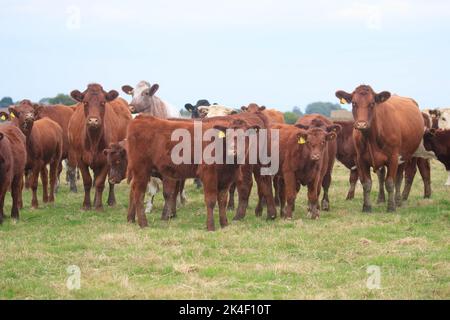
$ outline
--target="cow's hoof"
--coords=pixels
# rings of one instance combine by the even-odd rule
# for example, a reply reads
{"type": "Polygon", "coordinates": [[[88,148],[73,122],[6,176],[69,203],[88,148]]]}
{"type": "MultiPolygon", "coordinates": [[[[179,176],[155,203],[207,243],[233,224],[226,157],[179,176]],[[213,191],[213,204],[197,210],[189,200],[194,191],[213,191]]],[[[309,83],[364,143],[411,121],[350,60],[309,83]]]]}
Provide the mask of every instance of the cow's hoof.
{"type": "Polygon", "coordinates": [[[144,228],[148,227],[148,223],[146,221],[144,222],[139,223],[139,227],[143,229],[144,228]]]}
{"type": "Polygon", "coordinates": [[[372,211],[372,207],[370,206],[364,205],[362,211],[364,213],[371,213],[372,211]]]}
{"type": "Polygon", "coordinates": [[[353,200],[354,199],[354,195],[350,194],[348,194],[346,198],[346,200],[353,200]]]}
{"type": "Polygon", "coordinates": [[[228,206],[227,209],[227,211],[234,211],[235,209],[235,207],[233,206],[228,206]]]}
{"type": "Polygon", "coordinates": [[[396,207],[395,204],[389,204],[387,208],[387,212],[394,212],[396,211],[396,207]]]}
{"type": "Polygon", "coordinates": [[[323,201],[321,205],[322,212],[323,211],[329,211],[330,209],[329,202],[327,201],[323,201]]]}
{"type": "Polygon", "coordinates": [[[236,215],[233,217],[233,221],[240,221],[244,219],[244,216],[242,215],[236,215]]]}

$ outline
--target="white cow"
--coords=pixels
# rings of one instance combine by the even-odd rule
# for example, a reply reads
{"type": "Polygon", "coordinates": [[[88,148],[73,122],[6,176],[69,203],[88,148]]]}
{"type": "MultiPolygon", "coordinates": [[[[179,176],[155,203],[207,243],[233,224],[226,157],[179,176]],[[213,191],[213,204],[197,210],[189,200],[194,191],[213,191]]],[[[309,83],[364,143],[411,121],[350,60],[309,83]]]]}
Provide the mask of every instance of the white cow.
{"type": "Polygon", "coordinates": [[[231,108],[221,105],[220,105],[214,104],[216,105],[206,106],[202,106],[198,108],[201,117],[204,118],[208,118],[220,116],[225,116],[237,113],[237,111],[231,108]]]}

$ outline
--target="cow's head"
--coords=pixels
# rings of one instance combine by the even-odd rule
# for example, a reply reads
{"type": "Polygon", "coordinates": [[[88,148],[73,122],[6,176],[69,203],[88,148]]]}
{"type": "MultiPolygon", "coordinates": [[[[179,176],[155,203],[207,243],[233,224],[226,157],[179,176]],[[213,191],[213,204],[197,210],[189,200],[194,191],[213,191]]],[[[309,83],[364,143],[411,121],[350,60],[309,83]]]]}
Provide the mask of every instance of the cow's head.
{"type": "Polygon", "coordinates": [[[83,105],[86,121],[86,125],[89,130],[95,131],[100,129],[103,125],[104,116],[107,103],[112,101],[118,97],[118,92],[114,90],[108,92],[104,91],[102,86],[98,84],[89,84],[87,88],[83,93],[78,90],[71,91],[71,97],[83,105]]]}
{"type": "Polygon", "coordinates": [[[211,105],[208,100],[202,99],[203,100],[199,100],[196,105],[193,105],[189,103],[187,104],[185,104],[185,109],[189,112],[191,113],[191,118],[193,119],[202,118],[202,116],[200,113],[199,108],[202,107],[207,107],[211,105]]]}
{"type": "Polygon", "coordinates": [[[336,138],[341,129],[341,125],[335,124],[326,127],[325,130],[322,128],[306,126],[301,124],[297,124],[294,126],[303,130],[296,135],[297,144],[302,145],[308,149],[311,162],[312,161],[317,161],[321,160],[325,151],[327,147],[327,142],[337,139],[336,138]]]}
{"type": "Polygon", "coordinates": [[[252,103],[247,106],[242,106],[241,109],[244,113],[245,112],[255,113],[263,111],[267,108],[264,106],[260,106],[255,103],[252,103]]]}
{"type": "Polygon", "coordinates": [[[371,87],[364,85],[360,85],[352,94],[342,91],[336,91],[336,97],[340,99],[341,103],[347,103],[352,104],[352,111],[354,119],[355,120],[354,125],[355,129],[362,131],[366,131],[370,129],[372,120],[373,119],[374,109],[379,104],[383,103],[388,100],[391,96],[390,92],[384,91],[380,93],[375,93],[371,87]]]}
{"type": "Polygon", "coordinates": [[[139,113],[144,112],[151,108],[153,99],[153,97],[159,88],[158,84],[149,85],[151,84],[145,81],[142,81],[137,84],[136,88],[131,87],[130,85],[126,85],[122,86],[123,92],[127,94],[132,96],[132,100],[129,105],[129,110],[130,108],[131,113],[139,113]]]}
{"type": "Polygon", "coordinates": [[[32,130],[34,123],[36,119],[36,113],[39,106],[33,103],[29,100],[22,100],[18,105],[10,106],[8,110],[10,113],[9,117],[17,127],[18,126],[21,130],[26,136],[30,134],[32,130]]]}
{"type": "Polygon", "coordinates": [[[111,143],[109,147],[103,151],[105,156],[106,156],[108,165],[110,169],[108,174],[109,178],[109,182],[112,184],[117,184],[126,178],[127,168],[128,163],[127,159],[127,155],[124,143],[123,141],[119,143],[111,143]]]}
{"type": "Polygon", "coordinates": [[[215,125],[214,127],[217,131],[217,137],[220,139],[224,139],[225,143],[224,144],[224,155],[235,158],[236,159],[238,155],[238,152],[243,150],[245,152],[245,156],[247,156],[249,150],[247,142],[243,148],[239,147],[238,144],[240,140],[238,135],[242,134],[245,142],[250,133],[255,133],[261,128],[257,125],[253,126],[249,125],[245,120],[239,119],[234,119],[231,124],[227,126],[219,125],[215,125]]]}
{"type": "Polygon", "coordinates": [[[444,110],[440,112],[440,116],[438,119],[438,128],[443,129],[450,129],[450,111],[446,110],[444,110]]]}

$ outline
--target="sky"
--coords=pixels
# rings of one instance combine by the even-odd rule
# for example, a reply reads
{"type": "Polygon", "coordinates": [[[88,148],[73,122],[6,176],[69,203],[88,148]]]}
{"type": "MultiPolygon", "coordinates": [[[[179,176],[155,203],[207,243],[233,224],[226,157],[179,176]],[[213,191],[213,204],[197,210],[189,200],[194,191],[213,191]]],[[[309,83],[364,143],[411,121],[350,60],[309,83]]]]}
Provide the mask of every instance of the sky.
{"type": "Polygon", "coordinates": [[[128,98],[120,89],[125,83],[134,86],[141,80],[160,84],[158,96],[181,109],[185,103],[193,103],[203,98],[232,107],[238,107],[253,102],[286,112],[296,105],[304,109],[307,104],[316,101],[338,102],[333,93],[341,89],[351,92],[360,84],[370,84],[376,92],[385,90],[417,100],[422,108],[450,107],[450,0],[363,0],[315,1],[281,0],[154,0],[147,1],[87,0],[0,0],[0,97],[11,96],[14,100],[29,99],[35,101],[77,89],[84,90],[89,83],[96,82],[102,84],[105,90],[117,89],[123,97],[128,98]]]}

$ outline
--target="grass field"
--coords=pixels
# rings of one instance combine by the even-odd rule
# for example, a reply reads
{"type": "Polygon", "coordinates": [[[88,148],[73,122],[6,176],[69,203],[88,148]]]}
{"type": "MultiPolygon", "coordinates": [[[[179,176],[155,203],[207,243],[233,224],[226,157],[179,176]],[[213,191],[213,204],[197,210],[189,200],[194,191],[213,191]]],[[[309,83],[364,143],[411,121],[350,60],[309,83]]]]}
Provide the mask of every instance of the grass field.
{"type": "MultiPolygon", "coordinates": [[[[126,223],[128,186],[123,182],[117,189],[118,206],[102,213],[81,211],[82,193],[69,194],[67,185],[63,184],[54,206],[41,205],[40,210],[29,210],[30,198],[29,190],[24,193],[25,208],[21,213],[21,221],[15,224],[8,218],[0,229],[0,299],[131,299],[135,298],[156,299],[358,299],[450,299],[450,189],[443,186],[447,176],[443,166],[435,161],[432,173],[433,196],[431,200],[422,200],[422,182],[418,174],[409,201],[395,214],[385,213],[385,206],[375,206],[372,215],[361,214],[362,190],[358,185],[355,201],[344,201],[348,186],[348,171],[339,164],[335,167],[334,180],[330,194],[332,210],[323,214],[318,222],[305,218],[306,199],[305,188],[299,192],[294,221],[275,220],[270,222],[254,216],[255,192],[245,221],[231,223],[229,227],[215,232],[206,232],[203,196],[189,181],[187,191],[190,202],[179,210],[177,218],[169,222],[161,222],[162,194],[157,195],[154,212],[148,216],[150,227],[143,230],[126,223]],[[67,267],[77,265],[81,271],[81,289],[69,290],[66,285],[69,275],[67,267]],[[380,267],[381,289],[367,289],[368,266],[380,267]]],[[[9,217],[10,198],[8,193],[7,212],[9,217]]],[[[378,187],[374,175],[374,191],[378,187]]]]}

